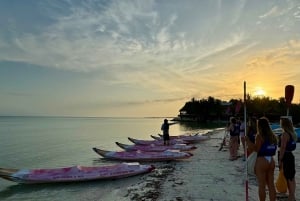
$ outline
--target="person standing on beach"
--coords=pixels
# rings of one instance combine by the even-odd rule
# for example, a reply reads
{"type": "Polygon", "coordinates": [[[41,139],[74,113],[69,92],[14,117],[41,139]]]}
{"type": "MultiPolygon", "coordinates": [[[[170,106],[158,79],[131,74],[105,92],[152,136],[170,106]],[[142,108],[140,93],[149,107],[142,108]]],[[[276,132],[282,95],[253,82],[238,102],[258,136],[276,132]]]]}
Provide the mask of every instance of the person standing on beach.
{"type": "MultiPolygon", "coordinates": [[[[246,137],[252,144],[255,144],[255,138],[257,131],[257,121],[255,117],[251,117],[248,121],[247,126],[245,141],[246,141],[246,137]]],[[[252,150],[250,147],[247,147],[247,156],[248,156],[254,151],[252,146],[252,150]]]]}
{"type": "Polygon", "coordinates": [[[243,151],[244,157],[243,155],[243,160],[245,160],[245,151],[246,153],[245,146],[245,123],[242,118],[240,121],[240,133],[239,135],[241,143],[242,143],[243,151]]]}
{"type": "Polygon", "coordinates": [[[252,149],[257,152],[257,159],[255,165],[255,172],[259,186],[258,189],[259,201],[266,201],[266,191],[265,187],[268,186],[269,194],[269,201],[276,201],[276,193],[274,181],[275,162],[273,157],[276,153],[277,147],[277,139],[270,127],[269,121],[266,117],[262,117],[257,120],[257,132],[255,140],[255,144],[251,143],[248,137],[246,139],[247,145],[252,149]]]}
{"type": "Polygon", "coordinates": [[[296,171],[295,170],[295,158],[292,152],[296,149],[297,136],[294,129],[292,121],[288,118],[284,118],[280,118],[280,124],[283,131],[283,132],[280,139],[280,148],[278,160],[278,164],[280,169],[283,168],[284,177],[285,177],[287,181],[288,193],[289,191],[288,200],[291,201],[295,201],[295,191],[296,187],[295,176],[296,171]]]}
{"type": "Polygon", "coordinates": [[[229,143],[230,156],[229,160],[235,160],[239,157],[237,155],[238,149],[238,140],[240,132],[240,126],[237,121],[236,118],[232,117],[230,119],[230,125],[228,129],[230,134],[230,145],[229,143]]]}
{"type": "Polygon", "coordinates": [[[168,123],[168,120],[166,119],[164,119],[164,123],[162,124],[161,129],[163,131],[163,135],[164,145],[169,145],[170,136],[169,135],[169,126],[174,124],[176,123],[168,123]]]}

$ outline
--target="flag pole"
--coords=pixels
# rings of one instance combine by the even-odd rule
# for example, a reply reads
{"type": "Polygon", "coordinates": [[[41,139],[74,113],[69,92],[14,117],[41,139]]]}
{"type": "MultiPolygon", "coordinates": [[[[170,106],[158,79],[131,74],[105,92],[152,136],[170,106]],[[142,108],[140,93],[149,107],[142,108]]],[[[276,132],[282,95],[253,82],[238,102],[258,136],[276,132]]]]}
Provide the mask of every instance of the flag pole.
{"type": "MultiPolygon", "coordinates": [[[[247,119],[246,102],[246,81],[244,81],[244,119],[245,129],[244,133],[245,131],[245,137],[247,134],[247,119]]],[[[247,164],[245,166],[245,200],[247,201],[249,200],[248,187],[248,171],[247,164]]],[[[247,143],[245,139],[245,150],[244,150],[246,162],[247,163],[247,156],[248,158],[247,149],[247,143]]]]}

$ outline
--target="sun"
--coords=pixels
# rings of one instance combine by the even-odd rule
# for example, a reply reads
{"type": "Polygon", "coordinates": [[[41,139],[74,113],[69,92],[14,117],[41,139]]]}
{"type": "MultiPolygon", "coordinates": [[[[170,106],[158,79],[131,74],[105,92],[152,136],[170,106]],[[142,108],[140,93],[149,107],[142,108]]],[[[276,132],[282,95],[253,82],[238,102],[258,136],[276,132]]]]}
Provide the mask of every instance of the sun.
{"type": "Polygon", "coordinates": [[[261,89],[262,88],[257,88],[254,93],[254,96],[257,96],[262,97],[266,95],[266,94],[265,90],[261,89]]]}

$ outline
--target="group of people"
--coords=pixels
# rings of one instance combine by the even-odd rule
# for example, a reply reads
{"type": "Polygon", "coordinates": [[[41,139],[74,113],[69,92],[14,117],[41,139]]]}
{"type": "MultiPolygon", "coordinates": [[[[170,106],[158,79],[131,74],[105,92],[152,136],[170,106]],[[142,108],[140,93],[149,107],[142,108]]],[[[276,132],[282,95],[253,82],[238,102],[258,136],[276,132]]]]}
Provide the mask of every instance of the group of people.
{"type": "Polygon", "coordinates": [[[230,122],[226,129],[230,135],[230,145],[229,143],[230,156],[229,160],[236,160],[238,156],[237,155],[239,144],[239,140],[242,142],[244,153],[250,154],[255,151],[257,153],[257,157],[255,165],[255,173],[258,183],[258,193],[260,201],[265,201],[266,195],[265,187],[267,186],[269,191],[269,201],[276,201],[276,191],[274,181],[275,161],[274,157],[278,147],[278,168],[282,171],[287,182],[288,196],[288,201],[295,201],[295,191],[296,187],[295,176],[295,158],[292,152],[296,149],[297,136],[292,121],[287,117],[282,117],[280,120],[280,125],[282,129],[282,134],[278,138],[271,129],[269,120],[265,117],[262,117],[258,119],[251,117],[246,124],[242,121],[235,118],[230,118],[230,122]],[[244,132],[246,127],[246,133],[244,132]],[[246,141],[247,148],[245,145],[246,141]]]}
{"type": "MultiPolygon", "coordinates": [[[[266,185],[268,188],[270,201],[276,201],[276,191],[274,181],[275,161],[274,157],[279,146],[278,157],[278,166],[281,172],[282,171],[287,182],[288,196],[288,201],[295,201],[295,191],[296,187],[295,176],[295,159],[293,152],[296,148],[297,136],[291,119],[287,117],[282,117],[280,120],[280,125],[282,129],[282,134],[278,138],[271,129],[269,120],[265,117],[258,118],[252,117],[246,123],[242,120],[232,117],[226,129],[230,135],[230,145],[229,143],[230,156],[229,160],[236,160],[238,157],[238,148],[241,141],[243,147],[244,155],[248,156],[253,152],[257,152],[257,157],[255,165],[255,172],[258,183],[258,193],[260,201],[266,201],[266,185]]],[[[163,132],[164,145],[169,145],[169,126],[175,123],[169,123],[167,119],[164,119],[164,123],[162,124],[161,129],[163,132]]]]}

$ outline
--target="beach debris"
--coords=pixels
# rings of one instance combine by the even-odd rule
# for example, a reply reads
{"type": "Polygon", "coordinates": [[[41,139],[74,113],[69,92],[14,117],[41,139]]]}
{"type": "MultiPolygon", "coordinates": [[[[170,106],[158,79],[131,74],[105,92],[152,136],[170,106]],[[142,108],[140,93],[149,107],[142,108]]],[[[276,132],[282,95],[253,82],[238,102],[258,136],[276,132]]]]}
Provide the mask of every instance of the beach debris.
{"type": "Polygon", "coordinates": [[[128,197],[133,201],[156,201],[158,198],[160,194],[160,189],[166,177],[175,170],[175,165],[176,164],[172,165],[166,164],[168,165],[163,165],[159,167],[156,167],[156,169],[145,177],[143,177],[139,183],[134,185],[127,188],[128,194],[124,197],[128,197]]]}
{"type": "Polygon", "coordinates": [[[288,201],[288,195],[285,193],[277,193],[276,196],[276,200],[281,201],[288,201]]]}
{"type": "Polygon", "coordinates": [[[174,183],[178,185],[181,185],[185,182],[181,181],[175,181],[174,183]]]}

